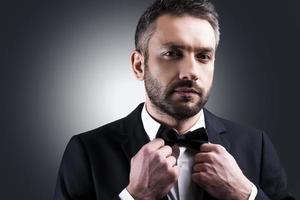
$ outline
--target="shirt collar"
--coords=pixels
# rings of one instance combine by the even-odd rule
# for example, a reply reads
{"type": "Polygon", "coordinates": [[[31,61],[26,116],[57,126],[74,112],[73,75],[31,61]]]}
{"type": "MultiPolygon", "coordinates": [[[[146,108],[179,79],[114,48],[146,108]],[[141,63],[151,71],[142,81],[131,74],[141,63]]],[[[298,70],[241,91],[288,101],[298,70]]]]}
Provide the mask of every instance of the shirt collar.
{"type": "MultiPolygon", "coordinates": [[[[160,123],[153,119],[150,115],[146,109],[146,104],[144,104],[141,115],[143,125],[146,132],[151,142],[156,136],[156,134],[160,126],[160,123]]],[[[203,110],[202,108],[200,111],[200,116],[197,122],[193,125],[189,131],[192,131],[199,128],[204,127],[205,129],[205,122],[203,110]]]]}

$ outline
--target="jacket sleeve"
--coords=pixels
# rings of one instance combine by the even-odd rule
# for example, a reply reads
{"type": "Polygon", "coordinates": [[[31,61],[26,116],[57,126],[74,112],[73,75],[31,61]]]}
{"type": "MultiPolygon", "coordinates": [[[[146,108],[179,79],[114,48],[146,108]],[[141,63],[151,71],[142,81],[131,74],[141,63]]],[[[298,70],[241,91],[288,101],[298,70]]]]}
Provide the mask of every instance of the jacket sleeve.
{"type": "Polygon", "coordinates": [[[295,199],[288,193],[287,184],[287,180],[285,172],[280,163],[280,161],[274,148],[268,136],[263,131],[262,136],[262,141],[261,164],[261,168],[260,181],[257,187],[258,191],[257,195],[255,199],[258,200],[269,199],[280,200],[284,200],[295,199]]]}
{"type": "Polygon", "coordinates": [[[88,158],[83,145],[78,136],[73,136],[69,142],[64,153],[59,170],[58,175],[56,187],[54,197],[55,200],[71,200],[96,199],[95,195],[96,196],[93,184],[92,174],[88,158]]]}

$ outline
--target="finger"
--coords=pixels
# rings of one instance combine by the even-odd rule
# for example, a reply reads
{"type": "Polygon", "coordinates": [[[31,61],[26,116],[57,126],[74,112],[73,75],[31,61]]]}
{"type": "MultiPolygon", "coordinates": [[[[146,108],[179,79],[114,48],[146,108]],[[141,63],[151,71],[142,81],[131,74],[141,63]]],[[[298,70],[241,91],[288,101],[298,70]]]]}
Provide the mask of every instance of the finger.
{"type": "Polygon", "coordinates": [[[177,160],[174,156],[170,156],[166,158],[166,162],[168,163],[168,166],[172,167],[176,166],[177,160]]]}
{"type": "Polygon", "coordinates": [[[207,153],[207,152],[204,153],[200,152],[202,153],[197,153],[194,157],[194,162],[197,163],[206,163],[204,162],[211,163],[213,160],[213,156],[211,152],[207,153]]]}
{"type": "Polygon", "coordinates": [[[214,144],[210,143],[205,143],[201,145],[200,150],[202,152],[209,152],[213,150],[214,148],[214,144]]]}
{"type": "Polygon", "coordinates": [[[210,167],[210,164],[206,163],[198,163],[194,165],[193,168],[193,173],[206,172],[210,169],[211,165],[210,167]]]}
{"type": "Polygon", "coordinates": [[[178,166],[176,165],[174,165],[173,169],[172,167],[173,174],[175,178],[175,180],[177,180],[180,174],[180,171],[178,166]]]}
{"type": "Polygon", "coordinates": [[[218,144],[206,143],[202,145],[201,144],[200,151],[203,152],[216,152],[218,153],[224,151],[225,149],[224,147],[218,144]]]}
{"type": "Polygon", "coordinates": [[[205,174],[204,176],[204,173],[200,172],[201,173],[192,173],[192,177],[191,175],[192,180],[200,186],[200,187],[205,189],[207,186],[205,179],[206,180],[205,174]]]}
{"type": "Polygon", "coordinates": [[[157,138],[155,139],[143,146],[143,147],[146,151],[151,152],[155,151],[164,146],[164,144],[165,144],[163,139],[157,138]]]}
{"type": "Polygon", "coordinates": [[[154,139],[150,142],[151,144],[152,145],[158,148],[159,148],[165,145],[165,143],[163,139],[159,138],[156,138],[154,139]]]}
{"type": "Polygon", "coordinates": [[[157,150],[157,153],[163,157],[169,157],[172,153],[172,148],[170,146],[166,145],[157,150]]]}

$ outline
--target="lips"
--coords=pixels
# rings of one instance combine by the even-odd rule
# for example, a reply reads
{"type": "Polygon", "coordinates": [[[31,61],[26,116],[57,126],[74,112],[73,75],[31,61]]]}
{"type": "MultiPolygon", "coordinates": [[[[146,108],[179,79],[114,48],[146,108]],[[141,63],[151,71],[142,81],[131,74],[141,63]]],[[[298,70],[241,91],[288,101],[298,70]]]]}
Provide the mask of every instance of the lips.
{"type": "Polygon", "coordinates": [[[201,93],[192,88],[178,88],[173,91],[179,93],[184,93],[182,94],[187,93],[185,94],[192,93],[199,94],[201,93]]]}

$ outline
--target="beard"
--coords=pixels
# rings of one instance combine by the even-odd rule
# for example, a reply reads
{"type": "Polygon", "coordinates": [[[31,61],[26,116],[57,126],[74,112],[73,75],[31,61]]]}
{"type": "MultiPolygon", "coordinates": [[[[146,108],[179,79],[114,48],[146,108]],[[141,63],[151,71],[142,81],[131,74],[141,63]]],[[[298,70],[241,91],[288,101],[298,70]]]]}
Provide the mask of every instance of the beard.
{"type": "Polygon", "coordinates": [[[148,68],[149,68],[147,65],[145,68],[145,88],[148,96],[152,103],[157,107],[160,112],[165,113],[173,117],[178,120],[183,120],[191,117],[197,114],[204,106],[208,99],[209,89],[205,95],[203,89],[198,86],[195,81],[189,80],[179,80],[168,85],[165,89],[159,81],[159,80],[153,77],[148,68]],[[189,95],[180,95],[178,100],[171,99],[178,88],[183,88],[194,91],[196,95],[200,98],[196,101],[189,95]]]}

